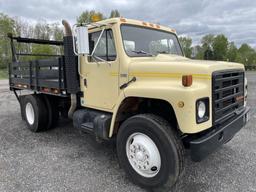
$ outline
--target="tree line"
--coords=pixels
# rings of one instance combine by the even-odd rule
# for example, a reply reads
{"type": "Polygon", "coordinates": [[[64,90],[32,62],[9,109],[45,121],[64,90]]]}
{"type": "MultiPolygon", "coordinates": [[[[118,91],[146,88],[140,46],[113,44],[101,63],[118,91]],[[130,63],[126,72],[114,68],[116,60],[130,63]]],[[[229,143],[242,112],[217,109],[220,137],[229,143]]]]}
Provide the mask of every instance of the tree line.
{"type": "Polygon", "coordinates": [[[255,68],[256,66],[256,50],[249,45],[245,43],[238,47],[236,46],[234,42],[230,42],[226,36],[222,34],[216,35],[209,34],[204,36],[203,36],[201,40],[201,45],[192,46],[192,39],[188,37],[180,37],[179,40],[186,56],[190,58],[209,60],[214,60],[234,62],[243,63],[248,69],[255,68]]]}
{"type": "MultiPolygon", "coordinates": [[[[0,13],[0,52],[0,69],[6,68],[9,62],[11,62],[11,52],[10,41],[6,34],[11,33],[15,36],[18,36],[39,39],[50,40],[62,40],[63,36],[63,30],[61,26],[57,23],[49,24],[45,21],[38,21],[34,26],[26,21],[16,18],[9,17],[7,14],[0,13]]],[[[44,45],[32,44],[18,43],[20,44],[15,44],[18,52],[19,51],[23,53],[42,54],[50,54],[59,53],[62,51],[58,47],[54,46],[48,46],[44,45]]],[[[29,57],[20,58],[25,60],[36,59],[31,56],[29,57]]]]}
{"type": "MultiPolygon", "coordinates": [[[[200,45],[192,46],[192,39],[188,37],[180,37],[179,39],[184,52],[187,57],[196,59],[217,60],[235,62],[243,63],[246,67],[255,66],[256,64],[256,51],[247,44],[243,44],[238,48],[234,43],[229,41],[223,34],[217,35],[213,35],[209,34],[204,36],[201,40],[200,45]]],[[[8,63],[11,62],[11,51],[9,39],[7,38],[7,34],[11,33],[15,36],[17,36],[33,38],[49,40],[62,40],[63,36],[63,29],[59,22],[50,24],[45,21],[39,21],[33,25],[26,21],[16,18],[11,17],[3,13],[0,13],[0,69],[6,68],[8,63]]],[[[61,54],[64,50],[55,46],[51,46],[32,44],[20,44],[18,48],[21,52],[37,54],[37,53],[52,54],[61,54]]],[[[120,14],[118,10],[112,10],[108,16],[94,10],[86,10],[77,17],[77,23],[88,23],[97,20],[102,20],[107,18],[120,17],[120,14]]],[[[24,57],[25,60],[35,59],[34,55],[29,57],[24,57]]],[[[38,59],[41,57],[35,57],[38,59]]]]}
{"type": "MultiPolygon", "coordinates": [[[[53,40],[62,41],[63,39],[63,26],[59,23],[54,23],[50,24],[45,21],[39,21],[33,25],[26,21],[22,20],[18,18],[13,18],[3,13],[0,13],[0,69],[4,69],[7,68],[8,63],[11,62],[11,51],[10,42],[7,36],[8,33],[12,33],[14,36],[18,36],[30,38],[49,40],[53,40]]],[[[46,54],[51,55],[64,53],[63,52],[62,48],[55,46],[32,44],[19,43],[21,44],[17,45],[17,50],[23,53],[42,54],[46,54]]],[[[119,17],[120,13],[116,10],[112,10],[109,16],[106,16],[99,12],[93,11],[86,11],[82,12],[80,16],[76,18],[78,23],[85,23],[92,22],[95,20],[102,20],[108,18],[119,17]]],[[[25,57],[20,57],[20,60],[30,60],[44,58],[46,57],[42,56],[27,56],[25,57]]]]}

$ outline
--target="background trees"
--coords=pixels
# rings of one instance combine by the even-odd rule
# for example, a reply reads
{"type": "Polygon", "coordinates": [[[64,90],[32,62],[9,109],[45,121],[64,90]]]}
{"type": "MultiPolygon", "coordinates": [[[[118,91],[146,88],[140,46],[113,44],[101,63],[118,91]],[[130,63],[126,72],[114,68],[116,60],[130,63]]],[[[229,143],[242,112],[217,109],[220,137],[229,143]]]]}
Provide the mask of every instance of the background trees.
{"type": "Polygon", "coordinates": [[[192,46],[191,48],[192,44],[192,39],[187,37],[180,37],[179,40],[180,43],[182,48],[185,55],[185,56],[190,58],[192,53],[192,46]]]}
{"type": "Polygon", "coordinates": [[[119,17],[120,17],[120,14],[118,10],[112,10],[110,14],[110,18],[119,17]]]}
{"type": "MultiPolygon", "coordinates": [[[[199,45],[193,45],[192,39],[188,37],[179,37],[180,43],[186,56],[194,59],[217,60],[235,62],[243,63],[248,68],[256,67],[256,53],[255,49],[251,47],[247,44],[242,44],[241,46],[237,47],[234,43],[229,41],[226,36],[222,34],[216,35],[209,34],[202,37],[199,45]]],[[[50,24],[44,21],[39,21],[34,25],[31,24],[19,18],[14,18],[10,17],[6,14],[0,13],[0,70],[7,67],[8,63],[11,62],[11,52],[9,40],[7,37],[7,33],[12,33],[16,36],[45,39],[48,40],[62,40],[63,36],[63,29],[60,23],[54,23],[50,24]]],[[[92,10],[87,10],[83,12],[77,18],[77,22],[82,23],[92,22],[96,20],[100,20],[108,18],[120,17],[120,14],[118,10],[112,10],[109,15],[104,15],[103,13],[92,10]]],[[[20,44],[18,48],[23,52],[28,53],[60,54],[62,50],[55,46],[50,46],[31,44],[20,44]]],[[[26,57],[26,60],[31,59],[35,59],[35,57],[26,57]]]]}
{"type": "Polygon", "coordinates": [[[11,51],[8,39],[6,35],[11,32],[12,33],[14,32],[15,28],[15,21],[11,18],[4,14],[0,13],[0,69],[5,68],[7,63],[11,61],[10,58],[11,51]]]}
{"type": "Polygon", "coordinates": [[[228,40],[222,33],[221,35],[217,35],[213,40],[213,44],[212,44],[214,60],[223,60],[221,61],[227,60],[228,41],[228,40]]]}
{"type": "Polygon", "coordinates": [[[245,43],[238,47],[233,43],[235,42],[229,42],[226,36],[222,34],[218,35],[215,35],[210,34],[203,36],[201,40],[201,44],[199,45],[192,46],[192,42],[191,44],[185,43],[185,45],[184,46],[184,42],[190,42],[190,38],[186,38],[186,37],[179,38],[183,49],[187,57],[190,57],[189,54],[186,54],[187,50],[192,50],[191,58],[200,59],[225,61],[243,63],[246,67],[248,69],[252,69],[252,68],[256,69],[256,50],[249,45],[245,43]]]}
{"type": "Polygon", "coordinates": [[[105,18],[102,13],[98,12],[97,12],[93,10],[90,11],[86,10],[87,11],[82,12],[80,16],[77,18],[77,22],[80,23],[87,23],[92,22],[94,21],[94,17],[97,17],[97,20],[103,20],[105,18]]]}
{"type": "MultiPolygon", "coordinates": [[[[20,36],[25,37],[42,39],[49,40],[63,40],[63,29],[61,23],[56,23],[50,24],[45,21],[39,21],[34,25],[30,24],[27,22],[18,18],[13,18],[0,12],[0,70],[7,68],[8,63],[11,62],[11,51],[9,39],[7,38],[7,34],[11,33],[15,36],[20,36]]],[[[59,54],[63,51],[59,47],[55,46],[44,45],[32,44],[24,44],[20,43],[18,48],[21,52],[26,53],[41,54],[39,53],[50,54],[59,54]]],[[[93,10],[89,10],[91,11],[86,10],[80,14],[80,15],[77,19],[77,23],[85,23],[92,22],[96,20],[100,20],[108,18],[119,17],[121,16],[118,10],[112,10],[109,16],[105,16],[100,12],[93,10]]],[[[31,57],[20,57],[20,60],[25,60],[45,58],[41,57],[29,56],[31,57]]]]}
{"type": "Polygon", "coordinates": [[[212,60],[214,59],[213,52],[213,47],[214,35],[210,34],[206,35],[203,37],[201,41],[202,47],[201,51],[204,53],[200,54],[203,57],[198,59],[212,60]]]}
{"type": "Polygon", "coordinates": [[[238,49],[237,54],[237,60],[235,61],[242,63],[244,63],[246,67],[247,65],[249,69],[250,68],[254,65],[255,67],[256,62],[256,58],[255,49],[254,49],[247,44],[242,44],[240,48],[238,49]]]}
{"type": "Polygon", "coordinates": [[[229,42],[228,44],[226,56],[228,61],[233,62],[235,62],[237,59],[238,54],[238,50],[234,43],[235,42],[229,42]]]}
{"type": "MultiPolygon", "coordinates": [[[[81,13],[81,15],[77,18],[77,22],[80,23],[85,23],[94,22],[95,20],[99,21],[97,20],[102,20],[108,18],[108,17],[103,15],[102,13],[98,12],[94,11],[96,10],[92,10],[90,11],[87,10],[81,13]]],[[[118,10],[112,10],[110,14],[109,18],[120,17],[120,14],[118,10]]]]}

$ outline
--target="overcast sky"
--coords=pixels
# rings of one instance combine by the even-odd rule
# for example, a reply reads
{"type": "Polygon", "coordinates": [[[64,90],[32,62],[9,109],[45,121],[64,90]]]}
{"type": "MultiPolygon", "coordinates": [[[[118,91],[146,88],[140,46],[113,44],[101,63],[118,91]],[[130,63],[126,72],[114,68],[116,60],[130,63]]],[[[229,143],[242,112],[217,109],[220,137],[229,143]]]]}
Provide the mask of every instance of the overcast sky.
{"type": "Polygon", "coordinates": [[[184,35],[192,37],[194,44],[199,43],[199,39],[204,35],[209,33],[216,34],[224,33],[231,41],[234,41],[238,46],[242,43],[248,43],[254,47],[256,47],[256,0],[41,0],[0,0],[0,12],[3,12],[11,16],[17,16],[23,19],[32,21],[39,20],[45,20],[49,22],[59,22],[63,19],[66,19],[73,23],[82,11],[94,9],[103,13],[108,16],[112,9],[118,9],[122,16],[129,18],[158,23],[172,27],[176,29],[179,35],[184,35]]]}

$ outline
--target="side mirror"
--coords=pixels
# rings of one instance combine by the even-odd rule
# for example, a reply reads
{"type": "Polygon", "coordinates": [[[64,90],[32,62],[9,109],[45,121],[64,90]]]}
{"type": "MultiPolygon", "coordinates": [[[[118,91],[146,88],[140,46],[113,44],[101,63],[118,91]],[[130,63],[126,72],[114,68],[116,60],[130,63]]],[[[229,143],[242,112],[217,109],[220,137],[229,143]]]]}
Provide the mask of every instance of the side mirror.
{"type": "Polygon", "coordinates": [[[76,55],[89,55],[89,47],[88,32],[88,28],[85,26],[75,26],[75,28],[73,28],[73,45],[74,51],[76,55]]]}

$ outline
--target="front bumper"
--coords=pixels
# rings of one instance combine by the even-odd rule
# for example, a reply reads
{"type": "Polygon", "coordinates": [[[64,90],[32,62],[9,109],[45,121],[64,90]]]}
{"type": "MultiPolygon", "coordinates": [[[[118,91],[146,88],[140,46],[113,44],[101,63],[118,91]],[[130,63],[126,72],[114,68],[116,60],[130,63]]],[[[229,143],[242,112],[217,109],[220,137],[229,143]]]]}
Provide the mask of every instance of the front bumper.
{"type": "Polygon", "coordinates": [[[197,162],[202,160],[207,156],[213,152],[223,144],[227,142],[232,139],[237,132],[242,128],[243,128],[249,119],[249,107],[246,107],[243,112],[236,116],[236,118],[231,121],[228,122],[224,125],[220,127],[215,127],[211,129],[211,131],[195,139],[189,141],[190,150],[191,154],[191,158],[192,160],[197,162]]]}

